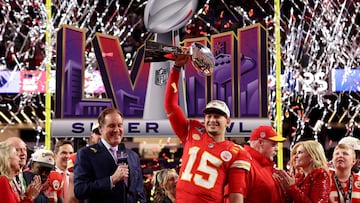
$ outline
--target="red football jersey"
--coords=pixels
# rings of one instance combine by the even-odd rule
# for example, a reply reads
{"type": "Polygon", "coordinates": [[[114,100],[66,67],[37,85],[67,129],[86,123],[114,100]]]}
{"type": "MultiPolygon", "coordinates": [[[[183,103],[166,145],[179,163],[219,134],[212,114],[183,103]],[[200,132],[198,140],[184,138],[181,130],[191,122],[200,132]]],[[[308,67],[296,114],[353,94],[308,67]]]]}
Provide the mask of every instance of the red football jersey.
{"type": "MultiPolygon", "coordinates": [[[[338,193],[334,175],[334,171],[331,170],[330,172],[332,180],[331,182],[331,186],[329,198],[329,203],[336,203],[340,202],[341,203],[345,203],[344,199],[340,191],[338,193]],[[340,196],[340,200],[339,202],[339,198],[340,196]]],[[[358,174],[352,174],[353,178],[353,183],[351,195],[351,202],[354,203],[360,203],[360,179],[358,174]]],[[[343,186],[342,184],[343,190],[344,188],[345,196],[348,192],[349,187],[349,179],[343,186]]]]}
{"type": "MultiPolygon", "coordinates": [[[[210,136],[205,133],[205,129],[201,128],[201,123],[192,119],[190,122],[190,128],[187,141],[184,144],[184,153],[182,159],[182,165],[177,183],[176,196],[176,202],[187,202],[195,200],[198,202],[221,202],[224,194],[224,186],[228,181],[237,180],[245,175],[245,170],[249,170],[250,166],[249,157],[247,153],[239,146],[230,141],[214,142],[210,136]]],[[[240,187],[235,191],[230,191],[233,189],[229,188],[230,192],[240,192],[242,187],[238,185],[240,183],[245,183],[245,181],[238,181],[237,186],[240,187]]]]}
{"type": "Polygon", "coordinates": [[[197,120],[188,120],[178,105],[178,100],[177,83],[179,79],[179,71],[173,69],[169,77],[165,95],[165,109],[168,115],[172,127],[175,133],[184,145],[184,150],[182,158],[182,164],[176,190],[176,203],[207,202],[214,202],[218,203],[223,201],[224,187],[228,182],[229,186],[229,193],[237,192],[242,194],[245,182],[245,175],[250,169],[250,156],[241,146],[237,145],[230,141],[216,142],[208,135],[203,124],[197,120]]]}

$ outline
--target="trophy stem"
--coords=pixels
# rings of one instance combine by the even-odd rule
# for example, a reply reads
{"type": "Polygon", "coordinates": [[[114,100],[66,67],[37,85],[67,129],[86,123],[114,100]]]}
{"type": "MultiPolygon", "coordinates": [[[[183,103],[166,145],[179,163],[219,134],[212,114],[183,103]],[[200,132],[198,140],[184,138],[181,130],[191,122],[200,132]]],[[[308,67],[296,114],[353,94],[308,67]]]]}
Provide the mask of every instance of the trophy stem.
{"type": "MultiPolygon", "coordinates": [[[[168,59],[161,61],[151,61],[146,94],[144,110],[143,119],[159,119],[157,120],[167,119],[167,117],[163,107],[163,101],[167,79],[170,69],[173,63],[168,61],[170,60],[168,59]]],[[[153,44],[151,40],[150,47],[153,47],[158,44],[167,43],[171,43],[175,41],[179,41],[179,38],[177,34],[175,36],[174,31],[171,33],[164,33],[160,34],[156,33],[155,36],[155,40],[163,43],[155,42],[153,44]]],[[[187,114],[186,98],[184,90],[185,89],[185,85],[183,80],[179,80],[179,101],[180,105],[185,113],[187,114]]],[[[173,53],[162,52],[162,53],[171,55],[173,53]]],[[[184,74],[184,70],[181,70],[182,74],[184,74]]]]}

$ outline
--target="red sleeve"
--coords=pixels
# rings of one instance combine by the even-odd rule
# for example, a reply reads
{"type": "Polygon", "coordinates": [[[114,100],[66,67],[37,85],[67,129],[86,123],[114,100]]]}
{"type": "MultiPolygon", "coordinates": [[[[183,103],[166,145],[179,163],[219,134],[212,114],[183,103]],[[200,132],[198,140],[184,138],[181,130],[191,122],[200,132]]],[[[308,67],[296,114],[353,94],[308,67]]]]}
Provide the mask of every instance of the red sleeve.
{"type": "Polygon", "coordinates": [[[223,203],[230,203],[230,199],[229,194],[230,196],[229,191],[229,187],[227,184],[224,188],[224,194],[223,203]]]}
{"type": "Polygon", "coordinates": [[[251,164],[251,158],[248,152],[246,151],[241,147],[240,148],[239,146],[236,158],[233,163],[232,163],[228,172],[228,186],[229,194],[232,193],[240,193],[245,196],[246,196],[247,186],[247,178],[250,172],[251,164]],[[243,181],[237,181],[239,180],[245,180],[243,181]]]}
{"type": "Polygon", "coordinates": [[[183,143],[185,143],[188,130],[188,121],[179,105],[178,104],[178,83],[179,79],[180,71],[174,68],[172,68],[166,86],[164,103],[165,111],[168,117],[173,130],[183,143]]]}
{"type": "Polygon", "coordinates": [[[330,177],[328,173],[323,169],[321,169],[316,171],[316,173],[309,175],[312,175],[310,187],[310,194],[306,194],[295,184],[289,187],[288,191],[287,192],[290,197],[294,202],[295,203],[327,203],[329,199],[330,191],[330,177]]]}
{"type": "Polygon", "coordinates": [[[9,180],[5,177],[4,176],[0,176],[0,190],[1,192],[0,203],[18,203],[19,201],[16,196],[16,195],[13,191],[10,186],[9,180]]]}
{"type": "Polygon", "coordinates": [[[247,189],[246,186],[246,178],[249,172],[241,169],[234,169],[229,171],[229,174],[233,174],[232,175],[229,179],[228,189],[228,193],[239,193],[243,195],[244,197],[246,194],[247,189]],[[243,181],[237,181],[239,180],[245,180],[243,181]],[[236,173],[233,172],[237,171],[236,172],[236,173]]]}

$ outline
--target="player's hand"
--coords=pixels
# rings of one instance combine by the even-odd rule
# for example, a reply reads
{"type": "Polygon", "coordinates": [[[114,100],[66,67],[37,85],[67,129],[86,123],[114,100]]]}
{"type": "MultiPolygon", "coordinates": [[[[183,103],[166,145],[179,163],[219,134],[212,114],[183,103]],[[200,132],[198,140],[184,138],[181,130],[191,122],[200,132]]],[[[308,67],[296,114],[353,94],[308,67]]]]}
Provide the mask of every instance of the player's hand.
{"type": "Polygon", "coordinates": [[[180,54],[176,54],[175,57],[175,65],[178,66],[183,66],[187,63],[190,58],[190,56],[188,55],[180,54]]]}

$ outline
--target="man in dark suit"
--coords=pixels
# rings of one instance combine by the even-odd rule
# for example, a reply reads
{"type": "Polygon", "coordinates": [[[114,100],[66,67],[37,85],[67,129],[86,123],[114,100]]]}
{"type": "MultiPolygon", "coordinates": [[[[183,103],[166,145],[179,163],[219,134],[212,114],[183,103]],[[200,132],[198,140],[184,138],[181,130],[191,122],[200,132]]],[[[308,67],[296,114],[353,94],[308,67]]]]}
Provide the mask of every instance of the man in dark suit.
{"type": "Polygon", "coordinates": [[[84,148],[80,149],[77,154],[74,169],[74,188],[75,196],[79,199],[83,199],[87,202],[96,203],[111,203],[115,202],[120,203],[146,202],[144,192],[142,173],[138,155],[132,151],[119,146],[124,136],[123,115],[118,109],[108,108],[101,112],[98,118],[99,130],[101,137],[100,142],[84,148]],[[125,151],[126,155],[124,163],[120,163],[120,157],[125,151]]]}

